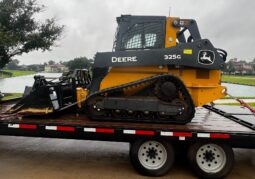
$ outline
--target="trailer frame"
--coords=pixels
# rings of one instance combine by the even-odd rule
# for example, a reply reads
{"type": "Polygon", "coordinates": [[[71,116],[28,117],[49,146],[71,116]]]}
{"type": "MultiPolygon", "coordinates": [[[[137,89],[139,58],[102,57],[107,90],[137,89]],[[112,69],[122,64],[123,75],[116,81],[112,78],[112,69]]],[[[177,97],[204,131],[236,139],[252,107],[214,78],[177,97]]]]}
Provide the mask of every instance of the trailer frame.
{"type": "MultiPolygon", "coordinates": [[[[155,142],[159,141],[163,145],[171,152],[167,154],[173,156],[171,145],[187,149],[191,163],[195,171],[199,177],[208,178],[216,178],[226,176],[232,169],[234,160],[232,148],[240,148],[255,149],[255,125],[235,116],[230,115],[223,111],[212,106],[204,106],[197,109],[196,115],[192,122],[185,125],[171,124],[163,124],[120,121],[97,121],[89,119],[85,114],[79,114],[75,111],[64,114],[60,114],[53,116],[47,116],[39,118],[24,118],[18,115],[0,115],[0,135],[34,137],[57,138],[69,139],[90,140],[104,141],[127,142],[131,143],[130,154],[131,162],[138,172],[144,175],[157,176],[164,175],[172,165],[174,159],[168,160],[170,164],[159,170],[148,170],[141,165],[137,157],[139,146],[144,145],[148,141],[155,142]],[[221,172],[213,174],[202,171],[196,164],[194,156],[195,150],[204,145],[216,145],[220,148],[227,150],[228,162],[227,168],[223,168],[221,172]]],[[[0,112],[5,110],[6,106],[11,105],[14,101],[0,104],[0,112]]]]}

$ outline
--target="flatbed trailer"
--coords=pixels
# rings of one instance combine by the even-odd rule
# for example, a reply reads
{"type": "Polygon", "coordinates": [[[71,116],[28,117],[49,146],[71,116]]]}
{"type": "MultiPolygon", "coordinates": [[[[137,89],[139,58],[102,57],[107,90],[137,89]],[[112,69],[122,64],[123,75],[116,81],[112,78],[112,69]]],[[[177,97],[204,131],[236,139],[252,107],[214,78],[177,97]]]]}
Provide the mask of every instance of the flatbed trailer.
{"type": "MultiPolygon", "coordinates": [[[[197,175],[204,178],[220,178],[225,176],[231,171],[234,161],[234,157],[232,148],[246,148],[255,149],[255,125],[234,116],[228,115],[223,111],[211,106],[206,106],[196,109],[196,114],[192,122],[185,125],[165,124],[134,122],[106,121],[99,121],[91,120],[84,114],[70,113],[38,118],[25,118],[15,115],[0,115],[0,135],[21,136],[57,138],[110,141],[130,142],[130,156],[131,162],[136,170],[144,175],[157,176],[164,175],[171,167],[174,161],[176,146],[180,149],[186,149],[192,167],[197,175]]],[[[0,104],[0,114],[5,111],[16,102],[14,100],[0,104]]]]}

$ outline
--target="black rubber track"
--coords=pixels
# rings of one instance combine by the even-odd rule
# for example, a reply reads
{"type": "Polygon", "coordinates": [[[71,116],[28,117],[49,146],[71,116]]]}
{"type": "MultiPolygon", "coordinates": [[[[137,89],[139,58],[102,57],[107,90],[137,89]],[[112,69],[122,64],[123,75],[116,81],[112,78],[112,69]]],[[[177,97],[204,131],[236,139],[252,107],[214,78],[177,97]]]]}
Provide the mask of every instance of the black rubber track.
{"type": "Polygon", "coordinates": [[[150,118],[146,117],[147,118],[138,117],[140,118],[129,117],[121,118],[123,117],[114,118],[106,116],[101,116],[95,115],[89,110],[87,110],[89,117],[95,120],[105,120],[110,121],[115,120],[120,121],[124,121],[138,122],[136,121],[143,122],[164,123],[185,124],[191,121],[194,116],[195,111],[195,107],[193,103],[193,101],[187,89],[184,84],[180,78],[174,75],[170,74],[161,74],[163,75],[158,75],[146,78],[133,82],[122,85],[121,85],[95,92],[89,95],[86,101],[85,100],[86,109],[91,109],[92,105],[91,101],[96,98],[100,97],[104,97],[107,93],[108,96],[115,93],[121,92],[126,88],[138,85],[149,82],[155,83],[159,80],[169,80],[175,83],[181,92],[184,99],[187,105],[187,109],[185,114],[183,115],[181,119],[177,116],[173,116],[170,118],[164,119],[158,118],[156,120],[154,116],[154,118],[150,118]]]}

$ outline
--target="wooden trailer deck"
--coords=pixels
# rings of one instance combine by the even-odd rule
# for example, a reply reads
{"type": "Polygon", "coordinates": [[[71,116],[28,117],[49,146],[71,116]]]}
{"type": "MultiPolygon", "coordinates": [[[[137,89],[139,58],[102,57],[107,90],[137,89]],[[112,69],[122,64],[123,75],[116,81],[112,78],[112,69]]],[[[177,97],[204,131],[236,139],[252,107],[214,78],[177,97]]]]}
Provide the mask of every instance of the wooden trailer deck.
{"type": "MultiPolygon", "coordinates": [[[[52,125],[75,126],[79,126],[96,127],[98,126],[106,128],[121,128],[144,129],[163,129],[179,131],[193,131],[202,132],[204,131],[209,132],[240,133],[244,133],[255,134],[254,130],[249,128],[212,111],[201,107],[196,109],[196,114],[192,121],[185,125],[167,124],[163,124],[139,122],[132,122],[110,121],[99,121],[91,120],[84,114],[66,114],[55,116],[49,116],[45,117],[45,116],[33,118],[20,118],[14,115],[6,118],[5,115],[0,116],[0,123],[18,123],[35,124],[52,125]]],[[[5,111],[13,105],[12,101],[11,103],[2,104],[0,109],[0,113],[5,111]]]]}

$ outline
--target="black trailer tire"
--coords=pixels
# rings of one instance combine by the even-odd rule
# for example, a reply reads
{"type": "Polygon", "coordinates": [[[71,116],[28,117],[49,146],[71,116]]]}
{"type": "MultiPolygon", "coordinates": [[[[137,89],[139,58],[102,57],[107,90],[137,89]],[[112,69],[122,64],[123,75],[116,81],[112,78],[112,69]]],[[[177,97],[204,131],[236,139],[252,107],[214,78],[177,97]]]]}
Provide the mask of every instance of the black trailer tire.
{"type": "Polygon", "coordinates": [[[193,145],[190,146],[188,153],[188,158],[190,163],[193,170],[200,178],[204,178],[213,179],[223,178],[228,175],[231,171],[234,165],[234,155],[233,151],[231,147],[225,144],[219,143],[203,142],[205,143],[199,142],[198,142],[193,145]]]}
{"type": "Polygon", "coordinates": [[[165,174],[169,171],[172,166],[174,162],[174,150],[171,144],[165,141],[161,140],[139,140],[132,143],[131,142],[130,151],[130,160],[133,166],[140,174],[148,176],[161,176],[165,174]]]}

